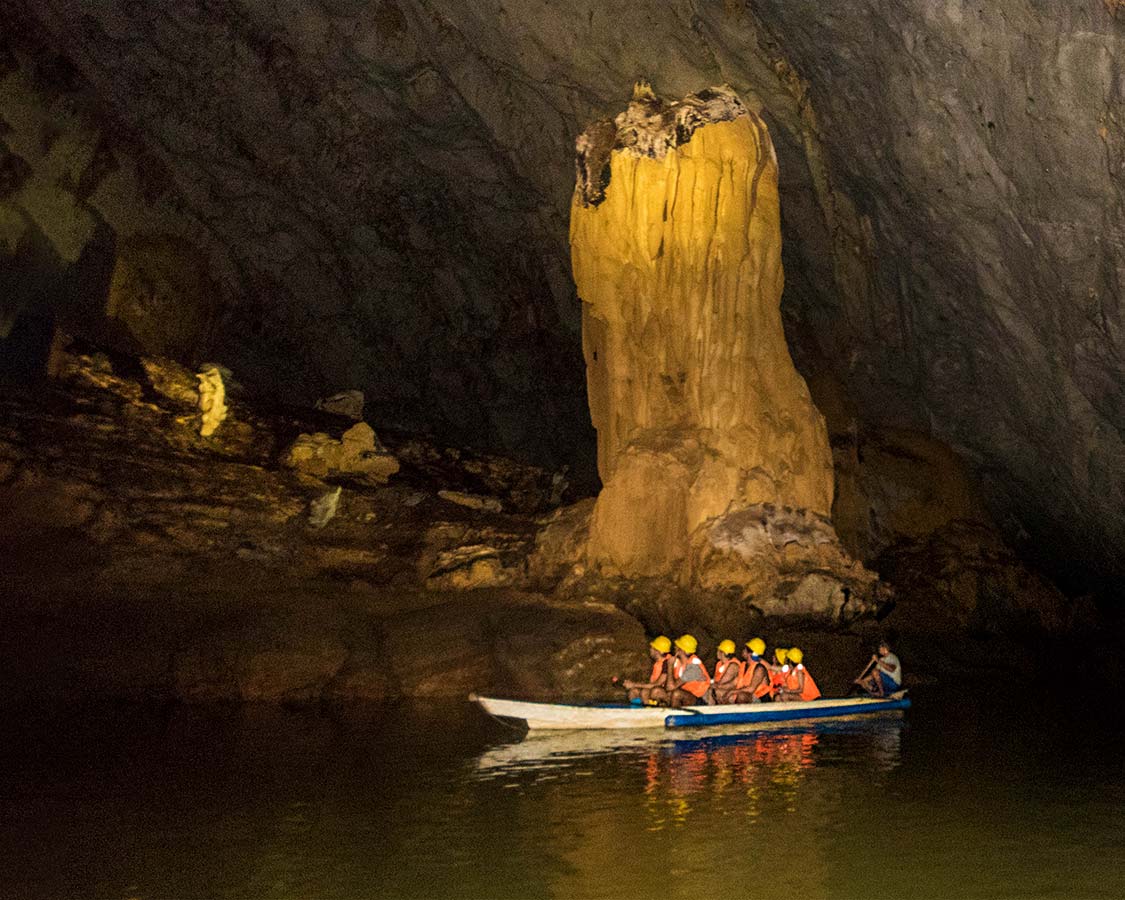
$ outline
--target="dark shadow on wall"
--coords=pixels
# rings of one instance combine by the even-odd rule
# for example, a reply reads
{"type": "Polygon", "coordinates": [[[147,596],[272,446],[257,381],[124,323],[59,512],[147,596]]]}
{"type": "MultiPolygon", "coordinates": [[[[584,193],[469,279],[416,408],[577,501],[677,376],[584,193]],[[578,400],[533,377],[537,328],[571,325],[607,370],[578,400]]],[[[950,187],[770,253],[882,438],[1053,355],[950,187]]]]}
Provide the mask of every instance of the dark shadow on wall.
{"type": "Polygon", "coordinates": [[[103,225],[99,227],[76,261],[68,263],[59,257],[42,231],[34,227],[28,228],[12,255],[0,255],[0,374],[9,380],[32,382],[48,376],[52,346],[59,331],[86,338],[109,347],[125,350],[135,350],[127,335],[105,319],[104,313],[114,261],[116,240],[112,230],[103,225]]]}

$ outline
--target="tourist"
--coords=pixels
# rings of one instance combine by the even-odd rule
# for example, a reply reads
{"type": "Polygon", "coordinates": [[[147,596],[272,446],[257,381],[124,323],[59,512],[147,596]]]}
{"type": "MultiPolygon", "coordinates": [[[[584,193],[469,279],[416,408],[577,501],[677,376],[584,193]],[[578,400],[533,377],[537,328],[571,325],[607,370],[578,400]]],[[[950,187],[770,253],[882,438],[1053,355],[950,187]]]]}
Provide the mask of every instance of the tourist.
{"type": "Polygon", "coordinates": [[[639,682],[627,680],[623,682],[630,703],[638,705],[662,705],[668,702],[668,694],[666,688],[667,679],[671,673],[671,642],[668,637],[661,635],[650,641],[649,654],[653,662],[650,678],[648,682],[639,682]]]}
{"type": "Polygon", "coordinates": [[[686,634],[675,640],[675,654],[667,684],[670,703],[674,707],[698,704],[711,687],[710,676],[703,662],[696,654],[698,645],[696,640],[691,634],[686,634]]]}
{"type": "Polygon", "coordinates": [[[889,696],[901,690],[902,680],[902,668],[898,657],[894,654],[886,641],[881,641],[876,652],[872,657],[868,667],[871,671],[869,675],[856,679],[856,683],[874,696],[881,697],[889,696]]]}
{"type": "Polygon", "coordinates": [[[787,675],[785,684],[778,693],[777,699],[783,702],[794,701],[811,701],[820,697],[820,691],[811,675],[803,665],[803,652],[798,648],[790,648],[787,657],[791,667],[787,675]]]}
{"type": "Polygon", "coordinates": [[[712,681],[711,690],[706,694],[707,704],[724,703],[730,702],[727,698],[734,690],[740,674],[740,665],[734,657],[736,646],[732,640],[727,639],[722,641],[718,646],[716,652],[717,660],[712,681]]]}
{"type": "Polygon", "coordinates": [[[760,638],[756,637],[747,643],[743,650],[743,660],[735,687],[724,702],[729,703],[757,703],[769,698],[771,691],[770,673],[767,664],[763,658],[766,643],[760,638]]]}
{"type": "Polygon", "coordinates": [[[784,648],[775,648],[773,664],[767,664],[770,676],[770,685],[769,696],[775,700],[779,692],[784,686],[788,677],[789,667],[787,660],[788,650],[784,648]]]}

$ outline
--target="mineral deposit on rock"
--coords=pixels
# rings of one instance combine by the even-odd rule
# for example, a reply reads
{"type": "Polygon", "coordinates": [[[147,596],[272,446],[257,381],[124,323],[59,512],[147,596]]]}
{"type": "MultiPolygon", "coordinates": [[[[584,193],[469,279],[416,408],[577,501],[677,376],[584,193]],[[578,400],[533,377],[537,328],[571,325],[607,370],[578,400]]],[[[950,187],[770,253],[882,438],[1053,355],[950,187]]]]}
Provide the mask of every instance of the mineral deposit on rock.
{"type": "Polygon", "coordinates": [[[199,381],[199,407],[202,413],[200,433],[202,437],[211,437],[227,416],[228,410],[225,402],[226,390],[220,369],[216,366],[207,366],[196,375],[199,381]]]}
{"type": "Polygon", "coordinates": [[[338,486],[327,491],[313,500],[310,504],[309,517],[310,525],[316,528],[324,527],[337,513],[342,492],[342,488],[338,486]]]}

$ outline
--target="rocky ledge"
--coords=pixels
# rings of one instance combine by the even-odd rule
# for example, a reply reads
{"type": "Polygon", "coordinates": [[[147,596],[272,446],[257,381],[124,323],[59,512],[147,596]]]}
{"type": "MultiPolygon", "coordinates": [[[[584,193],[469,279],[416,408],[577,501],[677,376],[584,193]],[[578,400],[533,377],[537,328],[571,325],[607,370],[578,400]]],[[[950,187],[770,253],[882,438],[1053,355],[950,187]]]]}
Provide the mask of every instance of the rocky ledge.
{"type": "MultiPolygon", "coordinates": [[[[818,649],[828,688],[843,690],[849,665],[875,621],[849,614],[847,589],[815,555],[824,552],[824,521],[792,511],[750,508],[720,536],[730,552],[753,553],[764,569],[755,600],[723,583],[704,590],[663,579],[610,578],[582,563],[592,499],[572,501],[564,472],[553,472],[496,456],[437,445],[417,435],[379,433],[350,415],[248,402],[229,373],[222,373],[224,417],[206,438],[198,377],[167,360],[75,352],[61,354],[57,380],[8,392],[0,400],[0,555],[7,616],[0,642],[1,702],[38,702],[94,696],[219,701],[381,700],[398,696],[462,696],[473,689],[545,698],[612,696],[611,677],[637,668],[647,632],[695,630],[705,644],[753,629],[818,649]]],[[[885,551],[888,569],[910,592],[928,630],[1002,629],[1012,616],[1037,632],[1074,626],[1064,599],[1044,583],[1028,579],[1009,555],[963,530],[885,551]],[[987,616],[965,616],[964,607],[992,597],[987,616]],[[957,560],[968,556],[975,581],[966,580],[957,560]],[[940,557],[941,577],[926,577],[940,557]]],[[[910,630],[911,601],[882,584],[884,624],[910,630]]]]}

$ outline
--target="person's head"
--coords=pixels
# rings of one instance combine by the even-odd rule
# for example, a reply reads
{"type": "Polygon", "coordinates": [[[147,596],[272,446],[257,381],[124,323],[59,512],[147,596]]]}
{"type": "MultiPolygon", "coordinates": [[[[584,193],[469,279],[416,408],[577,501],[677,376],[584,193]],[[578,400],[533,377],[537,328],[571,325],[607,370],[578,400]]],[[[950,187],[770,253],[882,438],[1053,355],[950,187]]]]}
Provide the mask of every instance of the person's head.
{"type": "Polygon", "coordinates": [[[788,650],[785,648],[775,648],[774,657],[777,665],[785,665],[788,657],[788,650]]]}
{"type": "Polygon", "coordinates": [[[691,634],[684,634],[675,641],[677,655],[685,657],[693,655],[696,651],[698,645],[696,639],[691,634]]]}
{"type": "Polygon", "coordinates": [[[753,657],[760,657],[764,655],[766,647],[764,640],[759,637],[755,637],[746,643],[746,648],[753,657]]]}
{"type": "Polygon", "coordinates": [[[803,662],[803,651],[799,648],[794,647],[794,648],[789,649],[787,655],[788,661],[794,665],[801,665],[803,662]]]}
{"type": "Polygon", "coordinates": [[[716,650],[716,655],[719,660],[725,660],[730,658],[736,653],[736,646],[732,640],[726,639],[719,643],[716,650]]]}
{"type": "Polygon", "coordinates": [[[879,643],[877,653],[878,657],[883,657],[890,653],[891,649],[888,643],[884,640],[879,643]]]}
{"type": "Polygon", "coordinates": [[[650,656],[655,659],[659,659],[670,651],[671,647],[671,642],[668,637],[661,635],[652,640],[649,645],[650,649],[650,656]]]}

